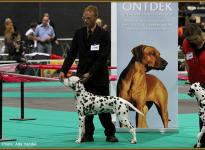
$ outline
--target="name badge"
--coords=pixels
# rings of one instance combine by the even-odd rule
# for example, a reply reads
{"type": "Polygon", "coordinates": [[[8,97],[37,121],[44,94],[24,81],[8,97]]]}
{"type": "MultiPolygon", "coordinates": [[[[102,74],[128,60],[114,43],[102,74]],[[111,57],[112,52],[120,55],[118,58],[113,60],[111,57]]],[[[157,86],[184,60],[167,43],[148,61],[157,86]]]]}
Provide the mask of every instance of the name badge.
{"type": "Polygon", "coordinates": [[[93,46],[92,44],[90,50],[93,51],[99,51],[100,45],[98,44],[94,44],[93,46]]]}
{"type": "Polygon", "coordinates": [[[189,60],[193,58],[193,52],[188,53],[186,55],[186,59],[189,60]]]}

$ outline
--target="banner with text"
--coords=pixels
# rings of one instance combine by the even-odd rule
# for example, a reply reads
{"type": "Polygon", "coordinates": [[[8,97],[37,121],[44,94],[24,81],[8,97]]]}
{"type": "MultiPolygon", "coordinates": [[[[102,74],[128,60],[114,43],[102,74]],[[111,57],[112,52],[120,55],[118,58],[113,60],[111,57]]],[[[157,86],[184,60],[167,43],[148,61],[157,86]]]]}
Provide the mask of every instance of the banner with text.
{"type": "Polygon", "coordinates": [[[117,85],[117,95],[129,101],[141,111],[144,113],[144,117],[140,115],[136,116],[136,112],[131,112],[129,117],[130,117],[132,125],[141,128],[159,129],[160,128],[178,128],[178,98],[177,75],[177,61],[178,39],[177,35],[178,21],[178,2],[121,2],[116,3],[117,25],[117,66],[118,68],[117,73],[119,78],[117,85]]]}

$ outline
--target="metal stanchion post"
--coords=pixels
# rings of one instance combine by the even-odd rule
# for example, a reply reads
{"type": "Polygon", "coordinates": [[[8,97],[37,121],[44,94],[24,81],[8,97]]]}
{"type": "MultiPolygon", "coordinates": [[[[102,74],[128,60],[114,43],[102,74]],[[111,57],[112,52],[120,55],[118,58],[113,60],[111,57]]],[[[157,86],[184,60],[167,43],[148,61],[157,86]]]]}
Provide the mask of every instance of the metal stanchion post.
{"type": "Polygon", "coordinates": [[[24,82],[21,82],[21,118],[17,118],[11,119],[9,120],[16,120],[20,121],[33,120],[37,120],[34,118],[24,118],[24,82]]]}
{"type": "Polygon", "coordinates": [[[0,116],[0,142],[11,141],[16,141],[16,139],[7,139],[2,137],[2,130],[3,118],[2,120],[3,116],[3,80],[0,72],[0,113],[1,111],[0,116]]]}
{"type": "Polygon", "coordinates": [[[24,82],[21,82],[21,118],[24,118],[24,82]],[[23,108],[23,109],[22,110],[22,108],[23,108]]]}

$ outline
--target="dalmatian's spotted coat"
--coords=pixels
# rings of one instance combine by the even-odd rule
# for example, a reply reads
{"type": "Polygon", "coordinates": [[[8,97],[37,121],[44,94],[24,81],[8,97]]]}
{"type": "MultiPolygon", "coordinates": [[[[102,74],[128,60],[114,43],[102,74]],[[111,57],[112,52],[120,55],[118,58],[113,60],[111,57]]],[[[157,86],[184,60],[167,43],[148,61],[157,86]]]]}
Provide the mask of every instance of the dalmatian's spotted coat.
{"type": "Polygon", "coordinates": [[[137,143],[135,128],[131,125],[128,119],[128,113],[129,107],[130,107],[140,114],[144,115],[143,114],[129,102],[119,97],[109,96],[103,96],[95,95],[91,93],[86,91],[83,84],[80,81],[79,77],[73,76],[71,77],[63,80],[64,85],[69,87],[73,89],[76,93],[76,100],[77,98],[76,107],[78,112],[79,118],[79,131],[78,138],[75,143],[80,143],[82,137],[85,132],[85,116],[89,115],[93,115],[105,112],[113,113],[117,113],[116,114],[120,121],[124,124],[129,128],[132,135],[131,143],[133,144],[137,143]]]}
{"type": "Polygon", "coordinates": [[[192,98],[195,95],[196,98],[198,103],[199,109],[199,116],[203,123],[203,126],[200,132],[198,133],[197,138],[197,147],[200,147],[201,145],[201,139],[203,135],[204,133],[205,135],[205,90],[203,86],[198,82],[191,85],[188,95],[189,94],[192,98]]]}

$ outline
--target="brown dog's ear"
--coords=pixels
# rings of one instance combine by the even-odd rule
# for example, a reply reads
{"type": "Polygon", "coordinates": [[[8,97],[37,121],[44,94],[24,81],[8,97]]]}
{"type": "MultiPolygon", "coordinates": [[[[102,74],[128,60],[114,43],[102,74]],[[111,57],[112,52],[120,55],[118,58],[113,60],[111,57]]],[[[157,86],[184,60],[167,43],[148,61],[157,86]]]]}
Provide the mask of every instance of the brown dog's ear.
{"type": "Polygon", "coordinates": [[[143,53],[145,46],[146,45],[140,45],[136,47],[131,50],[131,51],[134,56],[136,61],[142,62],[143,57],[143,53]]]}

